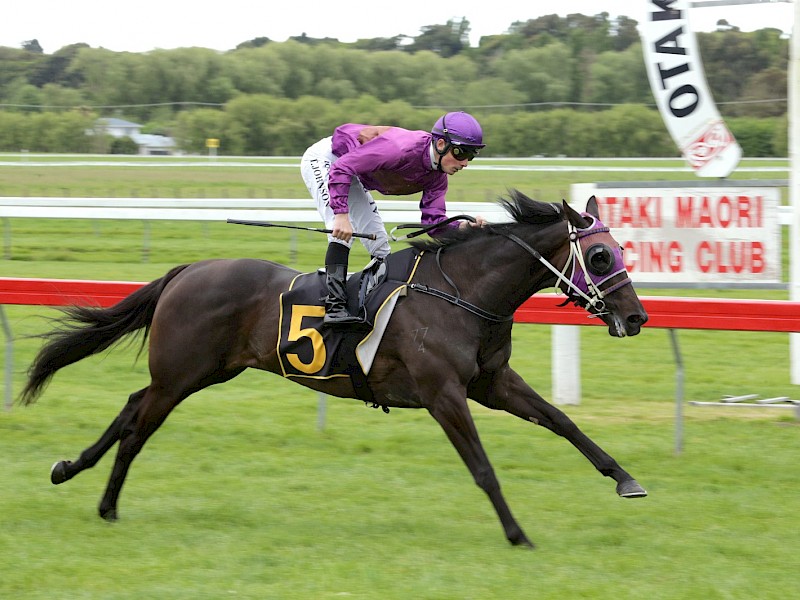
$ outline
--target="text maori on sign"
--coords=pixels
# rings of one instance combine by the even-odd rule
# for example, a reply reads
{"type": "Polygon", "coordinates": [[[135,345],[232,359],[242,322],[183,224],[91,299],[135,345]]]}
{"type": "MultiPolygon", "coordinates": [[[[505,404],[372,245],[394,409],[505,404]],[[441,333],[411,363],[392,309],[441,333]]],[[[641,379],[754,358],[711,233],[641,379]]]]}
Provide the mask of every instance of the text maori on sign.
{"type": "Polygon", "coordinates": [[[623,247],[626,268],[641,282],[690,282],[727,281],[774,282],[780,280],[780,227],[777,217],[780,192],[769,188],[732,188],[724,191],[711,188],[640,188],[598,189],[592,188],[577,193],[596,193],[602,220],[615,232],[623,247]]]}

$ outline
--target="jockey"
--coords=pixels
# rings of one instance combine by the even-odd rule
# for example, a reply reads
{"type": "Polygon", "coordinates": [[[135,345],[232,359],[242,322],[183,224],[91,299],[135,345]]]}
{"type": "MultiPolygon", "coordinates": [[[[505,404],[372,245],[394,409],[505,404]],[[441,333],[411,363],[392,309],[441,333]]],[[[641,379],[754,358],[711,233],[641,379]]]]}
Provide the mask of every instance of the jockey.
{"type": "MultiPolygon", "coordinates": [[[[375,235],[375,240],[361,239],[372,258],[383,260],[390,252],[387,234],[376,204],[368,190],[375,190],[385,195],[404,195],[423,192],[420,200],[421,222],[425,226],[446,220],[445,194],[448,188],[448,177],[465,168],[484,146],[481,126],[474,117],[464,112],[449,112],[438,119],[430,132],[406,130],[398,127],[345,124],[335,129],[333,136],[324,138],[307,149],[301,160],[301,173],[327,229],[331,229],[325,263],[328,295],[325,301],[324,325],[334,326],[361,323],[361,319],[350,314],[347,308],[346,281],[353,231],[375,235]]],[[[459,225],[453,222],[431,232],[434,236],[459,225]]],[[[481,225],[485,222],[479,217],[474,225],[481,225]]],[[[467,227],[474,224],[462,222],[460,227],[467,227]]]]}

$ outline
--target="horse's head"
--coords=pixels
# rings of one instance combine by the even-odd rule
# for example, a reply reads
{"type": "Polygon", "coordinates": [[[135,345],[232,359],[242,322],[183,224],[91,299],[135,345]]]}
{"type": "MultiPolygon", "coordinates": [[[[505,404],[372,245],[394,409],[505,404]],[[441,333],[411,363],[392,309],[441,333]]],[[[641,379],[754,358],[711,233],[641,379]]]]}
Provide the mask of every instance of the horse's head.
{"type": "Polygon", "coordinates": [[[587,203],[586,212],[580,214],[563,201],[564,212],[569,223],[570,253],[562,272],[570,282],[558,281],[557,288],[568,296],[568,300],[585,309],[593,315],[602,319],[608,326],[610,336],[622,337],[638,334],[648,317],[633,287],[624,264],[621,246],[614,239],[600,220],[596,198],[592,196],[587,203]]]}

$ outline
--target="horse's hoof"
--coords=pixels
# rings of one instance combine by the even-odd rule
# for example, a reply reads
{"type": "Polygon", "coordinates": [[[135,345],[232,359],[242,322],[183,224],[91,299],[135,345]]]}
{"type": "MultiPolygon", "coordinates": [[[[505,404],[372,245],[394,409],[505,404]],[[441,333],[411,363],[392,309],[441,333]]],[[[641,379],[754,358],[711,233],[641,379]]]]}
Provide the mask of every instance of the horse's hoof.
{"type": "Polygon", "coordinates": [[[524,548],[530,550],[534,550],[536,545],[526,538],[524,540],[518,541],[513,544],[515,547],[524,548]]]}
{"type": "Polygon", "coordinates": [[[648,495],[645,489],[640,486],[636,480],[632,479],[630,480],[618,483],[616,489],[618,496],[625,498],[632,498],[645,497],[648,495]]]}
{"type": "Polygon", "coordinates": [[[57,485],[66,482],[69,478],[66,472],[66,467],[70,464],[70,461],[58,461],[51,466],[50,478],[52,484],[57,485]]]}
{"type": "Polygon", "coordinates": [[[118,518],[117,512],[115,508],[105,510],[101,508],[99,511],[100,516],[106,521],[110,523],[117,522],[118,518]]]}
{"type": "Polygon", "coordinates": [[[517,535],[511,536],[508,539],[511,544],[516,547],[521,547],[530,549],[534,549],[535,545],[530,541],[524,533],[520,531],[517,535]]]}

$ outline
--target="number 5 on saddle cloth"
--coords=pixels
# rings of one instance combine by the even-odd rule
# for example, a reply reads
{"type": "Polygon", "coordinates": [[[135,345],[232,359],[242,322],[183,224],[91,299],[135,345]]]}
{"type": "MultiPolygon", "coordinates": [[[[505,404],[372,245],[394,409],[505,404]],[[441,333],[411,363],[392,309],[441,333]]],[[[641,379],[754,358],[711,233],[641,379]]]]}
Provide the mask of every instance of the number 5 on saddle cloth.
{"type": "Polygon", "coordinates": [[[369,403],[374,399],[365,381],[392,312],[399,298],[406,294],[406,285],[411,281],[422,253],[411,247],[389,255],[384,262],[374,261],[361,272],[350,276],[347,283],[350,313],[365,316],[365,325],[348,329],[323,327],[324,303],[327,290],[324,271],[301,274],[294,278],[287,291],[280,295],[280,321],[278,352],[283,376],[289,378],[305,378],[326,379],[336,377],[349,377],[359,398],[369,403]]]}

